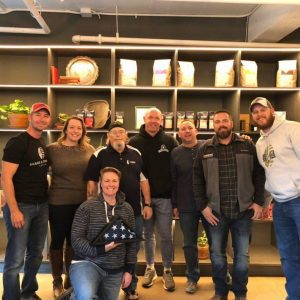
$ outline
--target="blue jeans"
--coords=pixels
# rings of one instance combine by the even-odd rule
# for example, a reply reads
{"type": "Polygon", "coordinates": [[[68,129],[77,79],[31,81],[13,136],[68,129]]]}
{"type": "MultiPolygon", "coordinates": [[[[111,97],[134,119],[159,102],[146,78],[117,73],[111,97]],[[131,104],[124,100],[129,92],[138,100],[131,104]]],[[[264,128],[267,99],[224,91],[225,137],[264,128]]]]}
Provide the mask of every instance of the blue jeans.
{"type": "Polygon", "coordinates": [[[18,300],[22,297],[26,298],[32,296],[38,289],[38,285],[36,276],[43,258],[42,253],[44,247],[48,224],[48,203],[38,204],[30,204],[18,203],[18,207],[23,214],[25,219],[25,224],[21,229],[17,229],[12,226],[10,212],[8,205],[5,205],[3,209],[3,216],[5,221],[7,232],[8,241],[6,249],[3,274],[3,300],[18,300]],[[19,273],[24,263],[24,275],[20,292],[19,273]],[[25,265],[24,262],[24,256],[25,258],[25,265]]]}
{"type": "Polygon", "coordinates": [[[166,198],[152,198],[151,203],[153,211],[153,217],[149,220],[144,220],[145,251],[146,263],[149,264],[154,264],[155,260],[155,252],[156,242],[155,238],[154,227],[156,226],[157,231],[160,238],[160,247],[162,258],[162,263],[165,268],[171,268],[173,259],[173,250],[172,227],[172,211],[171,200],[166,198]]]}
{"type": "MultiPolygon", "coordinates": [[[[135,216],[135,232],[137,236],[142,237],[143,235],[143,224],[144,220],[143,219],[143,215],[138,215],[140,216],[135,216]]],[[[135,269],[133,274],[132,275],[132,279],[131,283],[128,288],[124,289],[123,289],[125,293],[130,293],[130,291],[135,291],[137,288],[138,278],[135,271],[136,271],[136,266],[135,264],[135,269]]],[[[140,242],[136,243],[136,253],[138,254],[140,247],[140,242]]]]}
{"type": "Polygon", "coordinates": [[[198,231],[199,222],[201,214],[198,212],[184,213],[180,212],[180,224],[183,235],[183,247],[186,264],[186,275],[189,281],[197,283],[200,277],[200,269],[198,261],[198,249],[197,245],[198,231]]]}
{"type": "Polygon", "coordinates": [[[277,245],[280,253],[281,261],[286,278],[286,290],[288,295],[287,300],[300,300],[300,197],[283,203],[275,202],[273,210],[273,220],[275,229],[277,245]]]}
{"type": "Polygon", "coordinates": [[[120,291],[121,283],[123,272],[119,272],[114,274],[109,274],[105,271],[95,264],[89,261],[79,261],[81,262],[72,263],[70,267],[70,277],[72,285],[74,289],[75,299],[78,300],[117,300],[120,291]]]}
{"type": "Polygon", "coordinates": [[[229,291],[229,287],[226,281],[227,272],[228,268],[226,252],[229,231],[231,232],[233,249],[234,253],[232,279],[232,289],[236,297],[237,296],[245,296],[247,292],[248,274],[249,256],[248,252],[249,248],[249,239],[251,234],[252,222],[251,217],[253,212],[249,210],[245,212],[242,216],[236,219],[229,219],[219,215],[215,211],[214,213],[219,219],[219,223],[215,226],[209,225],[209,229],[211,240],[211,252],[212,270],[213,280],[215,284],[215,290],[216,294],[223,296],[227,295],[229,291]]]}

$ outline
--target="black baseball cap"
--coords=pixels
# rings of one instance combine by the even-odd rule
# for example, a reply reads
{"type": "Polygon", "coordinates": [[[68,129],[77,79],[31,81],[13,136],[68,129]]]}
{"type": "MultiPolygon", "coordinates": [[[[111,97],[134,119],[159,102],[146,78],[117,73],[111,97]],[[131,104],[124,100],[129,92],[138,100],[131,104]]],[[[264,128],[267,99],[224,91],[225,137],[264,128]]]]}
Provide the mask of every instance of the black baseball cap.
{"type": "Polygon", "coordinates": [[[124,126],[121,122],[117,121],[113,122],[109,125],[108,130],[109,131],[110,131],[114,128],[122,128],[126,130],[124,126]]]}

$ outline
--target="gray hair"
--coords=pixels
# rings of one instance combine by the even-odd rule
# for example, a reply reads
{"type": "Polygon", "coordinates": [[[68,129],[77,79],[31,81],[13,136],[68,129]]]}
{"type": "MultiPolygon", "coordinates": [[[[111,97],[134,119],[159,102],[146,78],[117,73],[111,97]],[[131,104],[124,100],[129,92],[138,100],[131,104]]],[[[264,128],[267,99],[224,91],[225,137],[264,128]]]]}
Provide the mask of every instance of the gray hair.
{"type": "Polygon", "coordinates": [[[162,117],[162,113],[158,108],[154,107],[152,107],[148,109],[145,111],[144,117],[145,117],[151,113],[152,112],[156,112],[160,114],[162,117]]]}

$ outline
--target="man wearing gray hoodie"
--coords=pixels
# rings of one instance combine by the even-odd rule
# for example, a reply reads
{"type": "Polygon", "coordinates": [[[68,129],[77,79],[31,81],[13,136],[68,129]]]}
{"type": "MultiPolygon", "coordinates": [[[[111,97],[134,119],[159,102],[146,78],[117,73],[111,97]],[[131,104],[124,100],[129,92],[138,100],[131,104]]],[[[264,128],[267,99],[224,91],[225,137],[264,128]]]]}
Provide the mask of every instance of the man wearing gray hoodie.
{"type": "Polygon", "coordinates": [[[273,218],[275,229],[277,244],[280,254],[282,266],[286,277],[286,289],[288,296],[288,300],[300,300],[300,123],[283,120],[277,116],[271,103],[266,98],[258,97],[251,102],[250,109],[254,123],[260,130],[260,137],[256,144],[258,158],[260,163],[265,168],[266,182],[265,187],[271,194],[275,202],[273,210],[273,218]]]}

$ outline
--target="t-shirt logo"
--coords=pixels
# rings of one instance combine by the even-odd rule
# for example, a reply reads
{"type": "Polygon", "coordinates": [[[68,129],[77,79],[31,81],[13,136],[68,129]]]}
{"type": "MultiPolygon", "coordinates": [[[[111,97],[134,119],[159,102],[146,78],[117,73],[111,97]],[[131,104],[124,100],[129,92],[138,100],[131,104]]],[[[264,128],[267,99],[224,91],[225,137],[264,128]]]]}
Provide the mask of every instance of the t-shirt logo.
{"type": "Polygon", "coordinates": [[[127,159],[126,163],[127,161],[127,165],[131,164],[135,164],[137,162],[130,160],[127,159]]]}
{"type": "Polygon", "coordinates": [[[166,144],[165,146],[163,143],[158,151],[159,153],[164,152],[169,152],[168,148],[167,150],[166,144]]]}
{"type": "Polygon", "coordinates": [[[272,146],[273,145],[268,145],[265,150],[263,156],[263,161],[266,167],[270,167],[273,163],[275,157],[276,157],[274,149],[272,146]]]}
{"type": "Polygon", "coordinates": [[[43,148],[41,147],[39,147],[38,150],[38,154],[41,160],[42,159],[45,157],[45,153],[43,148]]]}

